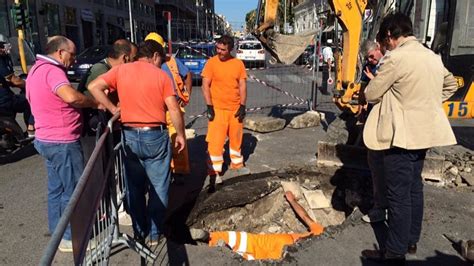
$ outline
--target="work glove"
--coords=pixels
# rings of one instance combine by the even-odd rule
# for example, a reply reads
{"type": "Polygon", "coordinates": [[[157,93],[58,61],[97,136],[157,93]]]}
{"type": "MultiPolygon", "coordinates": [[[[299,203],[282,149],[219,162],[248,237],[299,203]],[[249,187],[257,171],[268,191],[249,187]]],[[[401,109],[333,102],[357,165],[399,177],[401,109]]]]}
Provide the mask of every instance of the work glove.
{"type": "Polygon", "coordinates": [[[234,117],[238,117],[238,121],[241,123],[245,117],[246,115],[246,106],[241,104],[238,110],[235,114],[234,117]]]}
{"type": "Polygon", "coordinates": [[[214,110],[213,105],[207,105],[207,117],[209,121],[213,121],[215,116],[215,114],[214,110]]]}

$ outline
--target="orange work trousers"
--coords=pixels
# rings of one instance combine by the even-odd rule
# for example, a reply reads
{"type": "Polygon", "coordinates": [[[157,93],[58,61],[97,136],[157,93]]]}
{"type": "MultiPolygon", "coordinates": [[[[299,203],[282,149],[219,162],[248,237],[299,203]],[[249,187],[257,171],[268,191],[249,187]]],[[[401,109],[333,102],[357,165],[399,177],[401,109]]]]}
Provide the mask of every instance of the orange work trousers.
{"type": "MultiPolygon", "coordinates": [[[[169,132],[169,136],[172,142],[172,154],[171,169],[173,173],[178,174],[190,174],[190,168],[188,151],[187,144],[184,150],[179,153],[175,146],[175,142],[177,134],[175,127],[172,123],[170,114],[167,110],[166,115],[167,128],[169,132]]],[[[184,108],[181,108],[181,114],[184,118],[184,108]]]]}
{"type": "Polygon", "coordinates": [[[214,232],[210,232],[210,237],[209,246],[213,247],[218,245],[220,241],[224,241],[228,247],[248,260],[261,259],[281,259],[283,254],[284,247],[287,246],[292,245],[300,239],[314,235],[319,235],[323,232],[324,228],[323,226],[317,223],[311,224],[310,232],[302,233],[295,233],[291,234],[287,233],[275,234],[255,234],[243,232],[228,231],[214,232]]]}
{"type": "Polygon", "coordinates": [[[215,113],[214,121],[208,121],[208,132],[205,140],[208,142],[208,171],[210,175],[222,172],[222,168],[224,160],[223,157],[223,153],[224,147],[227,137],[229,138],[229,151],[231,162],[230,169],[237,169],[243,167],[243,157],[241,154],[241,148],[243,136],[243,123],[238,121],[238,118],[234,117],[237,110],[232,110],[214,109],[215,113]]]}

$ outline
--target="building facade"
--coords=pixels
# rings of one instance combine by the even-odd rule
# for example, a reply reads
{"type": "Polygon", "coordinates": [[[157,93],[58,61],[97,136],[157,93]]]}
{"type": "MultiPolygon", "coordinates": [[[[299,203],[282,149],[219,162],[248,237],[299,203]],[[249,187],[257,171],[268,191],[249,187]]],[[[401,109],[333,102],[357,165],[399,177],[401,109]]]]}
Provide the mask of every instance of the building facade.
{"type": "MultiPolygon", "coordinates": [[[[119,38],[125,38],[141,41],[148,32],[155,30],[155,9],[154,0],[81,0],[74,1],[57,0],[30,0],[21,2],[28,10],[31,22],[25,30],[25,37],[34,47],[35,52],[40,53],[43,49],[49,37],[60,34],[66,36],[74,41],[79,51],[94,45],[109,44],[119,38]],[[129,5],[131,5],[132,15],[133,31],[130,30],[129,5]]],[[[14,0],[0,0],[0,33],[6,36],[17,36],[9,10],[14,0]]]]}
{"type": "Polygon", "coordinates": [[[194,39],[210,39],[213,35],[217,34],[217,19],[214,8],[214,0],[160,0],[155,3],[157,32],[164,36],[167,36],[168,26],[168,22],[166,12],[171,12],[171,37],[173,41],[184,41],[194,39]]]}
{"type": "Polygon", "coordinates": [[[294,7],[295,17],[295,25],[294,29],[296,34],[310,31],[318,29],[320,24],[320,20],[324,18],[323,12],[330,9],[330,8],[326,0],[307,0],[294,7]]]}

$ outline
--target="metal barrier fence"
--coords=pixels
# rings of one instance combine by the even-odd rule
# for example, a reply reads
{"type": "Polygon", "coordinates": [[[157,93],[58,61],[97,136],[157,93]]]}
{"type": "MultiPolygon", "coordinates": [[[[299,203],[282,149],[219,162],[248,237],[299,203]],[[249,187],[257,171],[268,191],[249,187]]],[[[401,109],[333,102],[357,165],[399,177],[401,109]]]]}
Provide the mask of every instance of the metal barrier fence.
{"type": "Polygon", "coordinates": [[[97,142],[92,154],[63,214],[46,248],[40,261],[40,265],[51,265],[54,259],[64,233],[69,223],[71,225],[74,265],[107,265],[112,247],[123,245],[135,251],[144,259],[153,262],[157,256],[151,252],[148,247],[137,242],[131,237],[121,232],[118,221],[118,210],[123,205],[126,189],[124,182],[123,154],[122,143],[114,140],[113,128],[119,116],[117,113],[109,122],[97,142]]]}
{"type": "MultiPolygon", "coordinates": [[[[320,67],[313,67],[313,64],[319,65],[319,60],[315,60],[311,61],[307,58],[304,59],[298,58],[295,63],[290,65],[276,64],[270,64],[270,55],[266,53],[266,59],[264,62],[258,61],[246,61],[245,64],[247,71],[247,113],[263,113],[275,115],[274,109],[279,109],[280,114],[282,110],[293,109],[304,111],[314,108],[317,104],[317,99],[321,97],[321,93],[317,89],[318,85],[325,85],[317,81],[322,79],[319,74],[320,67]]],[[[201,92],[200,84],[195,84],[191,97],[190,103],[186,108],[186,122],[188,127],[198,128],[204,128],[208,125],[205,120],[199,121],[199,118],[205,117],[206,105],[201,92]]],[[[196,50],[189,46],[185,47],[209,58],[209,55],[204,54],[202,51],[196,50]]]]}

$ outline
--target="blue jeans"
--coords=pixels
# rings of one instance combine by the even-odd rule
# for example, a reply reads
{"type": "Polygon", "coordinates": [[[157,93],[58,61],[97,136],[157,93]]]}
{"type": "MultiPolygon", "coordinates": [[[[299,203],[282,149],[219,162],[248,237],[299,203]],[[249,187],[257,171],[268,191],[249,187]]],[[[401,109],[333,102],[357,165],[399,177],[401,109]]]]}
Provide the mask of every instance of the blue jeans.
{"type": "Polygon", "coordinates": [[[168,192],[170,181],[171,172],[170,168],[171,158],[171,150],[170,141],[167,130],[163,131],[145,131],[123,130],[123,140],[125,151],[125,161],[124,159],[127,188],[127,195],[130,214],[132,220],[135,236],[141,238],[146,238],[150,231],[150,226],[152,222],[157,225],[157,230],[156,235],[162,233],[165,215],[168,204],[168,192]],[[146,202],[145,194],[149,192],[148,205],[146,202]]]}
{"type": "MultiPolygon", "coordinates": [[[[83,155],[81,145],[79,141],[68,143],[52,143],[35,140],[34,145],[39,154],[44,157],[47,169],[48,179],[48,220],[50,233],[53,233],[68,202],[84,169],[83,155]]],[[[69,224],[62,238],[71,241],[71,230],[69,224]]]]}

